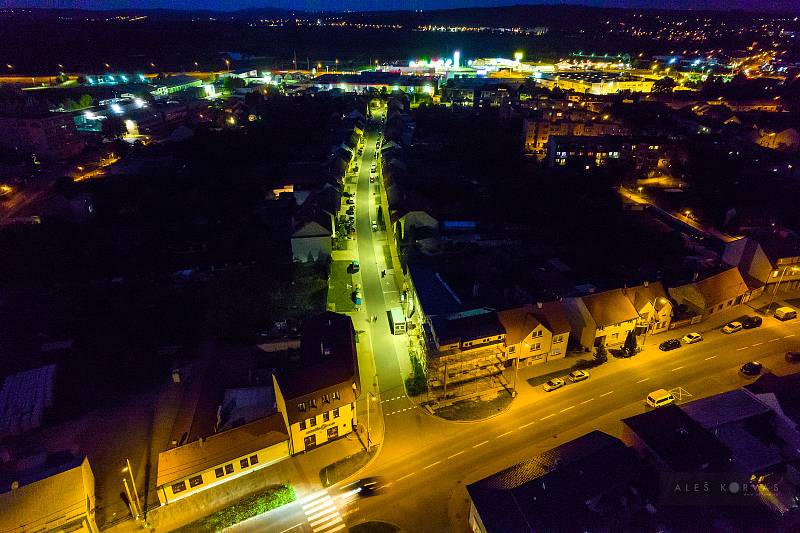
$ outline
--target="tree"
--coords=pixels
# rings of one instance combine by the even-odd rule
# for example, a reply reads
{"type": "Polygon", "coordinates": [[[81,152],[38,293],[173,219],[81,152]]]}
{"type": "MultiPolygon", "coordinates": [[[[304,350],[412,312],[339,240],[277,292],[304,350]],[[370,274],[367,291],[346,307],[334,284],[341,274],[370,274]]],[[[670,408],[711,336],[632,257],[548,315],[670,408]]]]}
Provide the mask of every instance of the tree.
{"type": "Polygon", "coordinates": [[[245,82],[240,78],[233,76],[226,76],[223,81],[223,87],[226,92],[232,93],[236,89],[245,87],[245,82]]]}
{"type": "Polygon", "coordinates": [[[671,92],[677,84],[672,77],[664,77],[655,81],[652,88],[652,92],[671,92]]]}
{"type": "Polygon", "coordinates": [[[80,96],[78,103],[79,108],[86,108],[90,107],[94,105],[93,98],[88,94],[84,94],[80,96]]]}
{"type": "Polygon", "coordinates": [[[637,348],[637,341],[635,332],[633,330],[629,331],[624,343],[624,349],[630,357],[636,354],[637,348]]]}
{"type": "Polygon", "coordinates": [[[608,359],[607,352],[604,345],[600,344],[602,345],[597,346],[594,354],[597,361],[601,363],[605,363],[608,359]]]}
{"type": "Polygon", "coordinates": [[[121,119],[117,117],[110,116],[101,122],[102,136],[107,139],[113,140],[122,136],[125,132],[125,126],[121,119]]]}

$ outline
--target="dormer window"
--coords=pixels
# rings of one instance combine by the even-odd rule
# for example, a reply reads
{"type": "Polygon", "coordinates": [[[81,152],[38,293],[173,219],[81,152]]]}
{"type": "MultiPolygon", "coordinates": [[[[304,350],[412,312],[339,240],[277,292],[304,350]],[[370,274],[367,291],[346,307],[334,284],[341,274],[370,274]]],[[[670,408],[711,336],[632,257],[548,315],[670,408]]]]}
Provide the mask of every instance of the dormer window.
{"type": "Polygon", "coordinates": [[[322,396],[322,402],[326,404],[329,404],[331,400],[330,395],[328,394],[326,394],[322,396]]]}
{"type": "Polygon", "coordinates": [[[332,393],[332,398],[335,400],[340,400],[340,393],[337,391],[336,391],[332,393]]]}
{"type": "Polygon", "coordinates": [[[298,411],[303,412],[307,411],[306,410],[306,404],[304,403],[299,403],[298,406],[298,411]]]}
{"type": "Polygon", "coordinates": [[[316,400],[315,399],[311,399],[310,401],[309,399],[309,404],[310,408],[316,408],[317,406],[316,400]]]}

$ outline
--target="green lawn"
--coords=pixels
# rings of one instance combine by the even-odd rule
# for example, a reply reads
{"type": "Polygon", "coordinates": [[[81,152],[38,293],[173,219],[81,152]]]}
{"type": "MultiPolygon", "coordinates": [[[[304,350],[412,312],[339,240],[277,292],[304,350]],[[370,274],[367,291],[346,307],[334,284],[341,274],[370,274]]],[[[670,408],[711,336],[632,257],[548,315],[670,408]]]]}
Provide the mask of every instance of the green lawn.
{"type": "Polygon", "coordinates": [[[288,485],[277,485],[242,499],[230,506],[176,530],[177,533],[214,533],[248,519],[296,500],[296,495],[292,487],[288,485]]]}

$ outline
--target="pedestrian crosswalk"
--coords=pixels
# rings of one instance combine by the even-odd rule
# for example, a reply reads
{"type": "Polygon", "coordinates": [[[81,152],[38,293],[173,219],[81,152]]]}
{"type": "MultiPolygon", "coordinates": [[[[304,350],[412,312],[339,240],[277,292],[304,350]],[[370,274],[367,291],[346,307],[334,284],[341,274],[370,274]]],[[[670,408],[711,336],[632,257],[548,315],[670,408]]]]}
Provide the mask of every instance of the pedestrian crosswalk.
{"type": "Polygon", "coordinates": [[[301,499],[301,505],[311,528],[314,533],[332,533],[344,530],[346,527],[336,506],[333,499],[326,490],[320,490],[301,499]]]}

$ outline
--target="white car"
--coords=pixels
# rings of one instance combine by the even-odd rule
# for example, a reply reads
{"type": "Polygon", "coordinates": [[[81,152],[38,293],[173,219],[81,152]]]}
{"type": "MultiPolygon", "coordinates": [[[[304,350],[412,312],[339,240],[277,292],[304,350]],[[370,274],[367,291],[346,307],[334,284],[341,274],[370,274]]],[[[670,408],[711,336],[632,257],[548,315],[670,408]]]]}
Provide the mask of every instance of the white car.
{"type": "Polygon", "coordinates": [[[684,336],[682,340],[684,344],[691,344],[702,341],[703,339],[702,335],[696,332],[691,332],[684,336]]]}
{"type": "Polygon", "coordinates": [[[565,381],[560,378],[555,378],[550,380],[543,384],[543,391],[549,392],[560,388],[565,385],[565,381]]]}
{"type": "Polygon", "coordinates": [[[577,382],[582,381],[588,379],[590,375],[587,371],[581,370],[577,370],[572,372],[568,375],[568,379],[572,382],[577,382]]]}
{"type": "Polygon", "coordinates": [[[728,334],[734,333],[742,330],[743,326],[741,322],[734,321],[727,324],[722,328],[722,332],[728,334]]]}
{"type": "Polygon", "coordinates": [[[378,231],[378,228],[377,221],[372,221],[371,224],[372,231],[378,231]]]}

